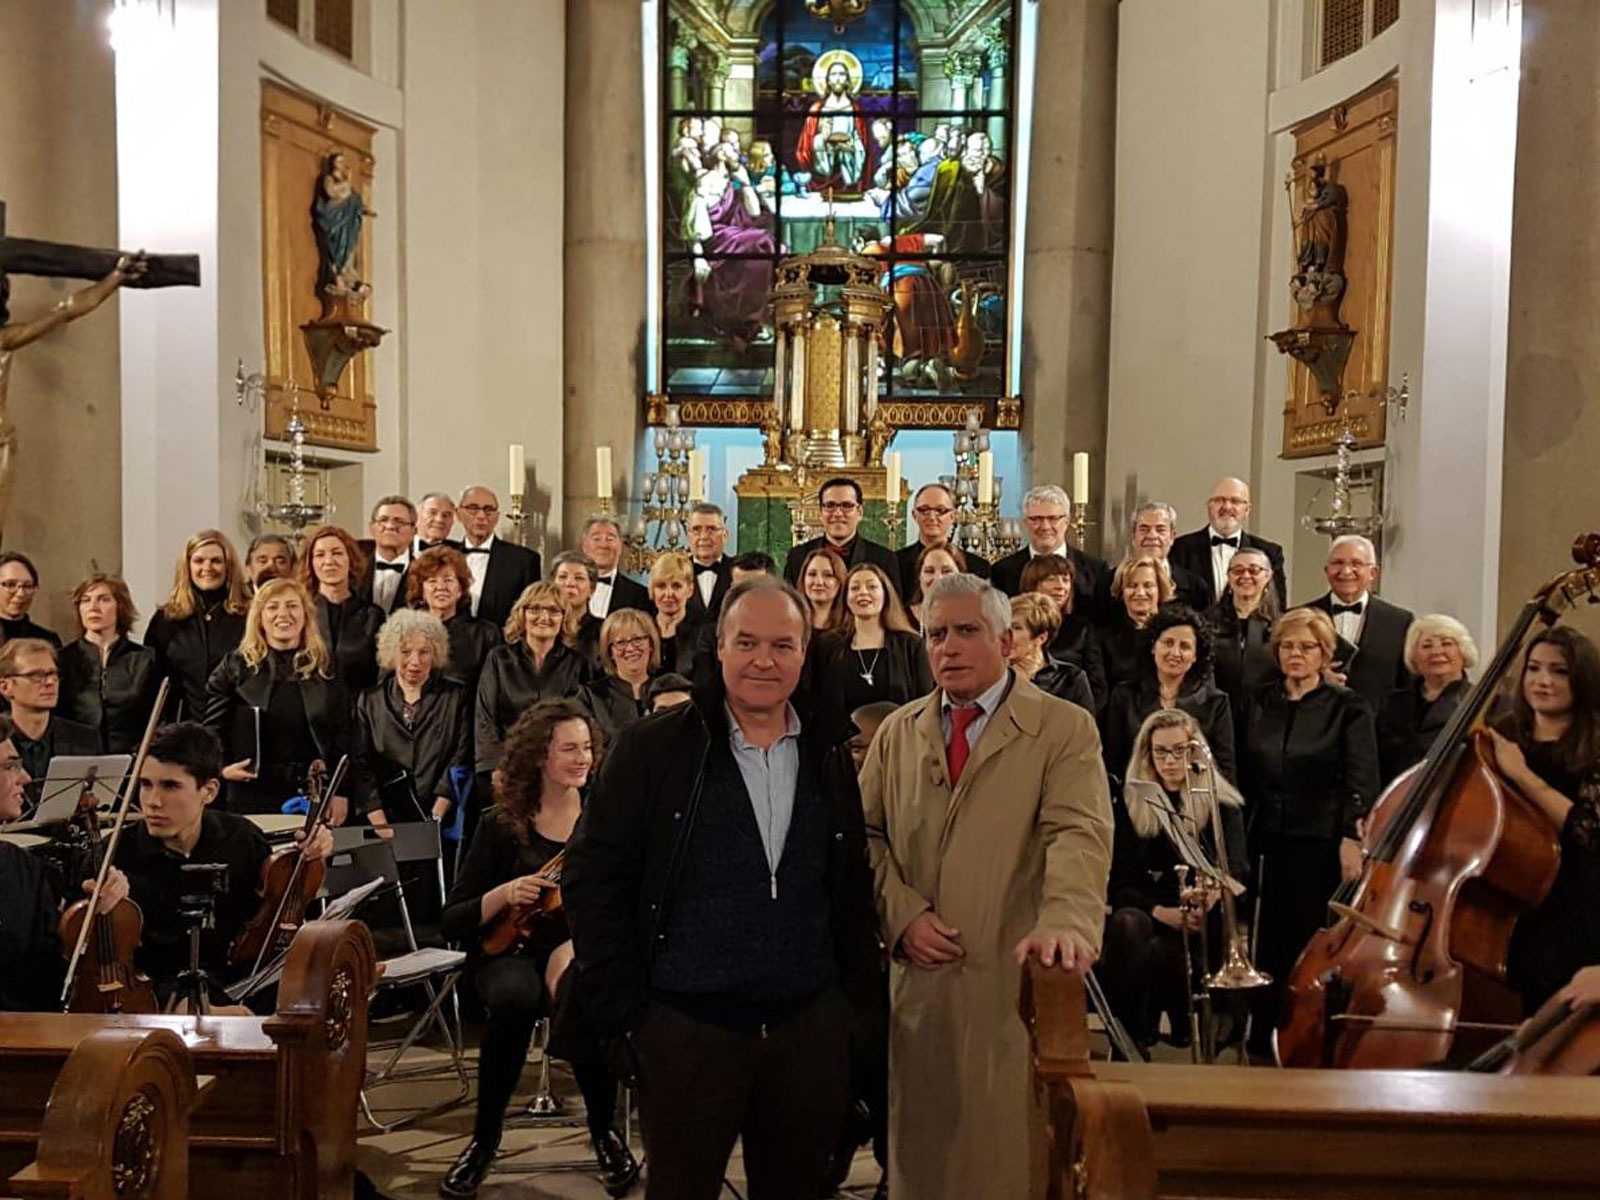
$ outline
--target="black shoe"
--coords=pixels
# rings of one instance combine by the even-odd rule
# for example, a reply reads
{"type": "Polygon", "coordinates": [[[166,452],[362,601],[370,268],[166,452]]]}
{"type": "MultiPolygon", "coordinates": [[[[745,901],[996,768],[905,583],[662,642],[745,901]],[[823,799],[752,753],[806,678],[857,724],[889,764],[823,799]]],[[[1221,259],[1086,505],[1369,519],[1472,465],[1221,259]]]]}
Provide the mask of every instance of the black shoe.
{"type": "Polygon", "coordinates": [[[620,1197],[627,1194],[639,1177],[640,1166],[626,1142],[615,1128],[609,1128],[592,1134],[592,1144],[600,1170],[602,1186],[610,1197],[620,1197]]]}
{"type": "Polygon", "coordinates": [[[443,1196],[453,1198],[468,1198],[475,1197],[492,1166],[498,1150],[498,1142],[490,1143],[473,1138],[452,1165],[439,1185],[439,1193],[443,1196]]]}

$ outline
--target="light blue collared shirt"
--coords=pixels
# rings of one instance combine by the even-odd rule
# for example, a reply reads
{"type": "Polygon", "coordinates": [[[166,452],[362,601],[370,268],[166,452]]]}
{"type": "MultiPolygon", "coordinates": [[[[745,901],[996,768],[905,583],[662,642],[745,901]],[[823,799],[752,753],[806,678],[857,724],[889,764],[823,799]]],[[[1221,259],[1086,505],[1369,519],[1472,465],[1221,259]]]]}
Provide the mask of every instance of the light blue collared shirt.
{"type": "MultiPolygon", "coordinates": [[[[978,696],[973,704],[983,711],[967,728],[966,735],[969,749],[976,746],[983,731],[1009,691],[1013,678],[1012,669],[1008,666],[1000,680],[978,696]]],[[[952,725],[950,710],[956,706],[948,695],[941,692],[941,726],[943,738],[947,746],[951,737],[952,725]]]]}
{"type": "Polygon", "coordinates": [[[802,727],[793,705],[786,705],[786,730],[772,746],[764,749],[747,741],[733,713],[725,706],[729,727],[729,746],[748,793],[769,867],[772,898],[777,897],[777,873],[792,820],[799,769],[798,739],[802,727]]]}

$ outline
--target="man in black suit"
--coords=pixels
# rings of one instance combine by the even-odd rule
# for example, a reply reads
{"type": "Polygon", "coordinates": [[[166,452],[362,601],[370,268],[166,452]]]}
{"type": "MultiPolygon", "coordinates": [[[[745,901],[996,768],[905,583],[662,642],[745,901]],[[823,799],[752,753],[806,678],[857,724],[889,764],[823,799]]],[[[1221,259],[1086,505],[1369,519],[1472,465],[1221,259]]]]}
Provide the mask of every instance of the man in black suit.
{"type": "Polygon", "coordinates": [[[1242,479],[1223,478],[1215,485],[1207,502],[1208,527],[1175,538],[1168,555],[1169,563],[1196,575],[1206,585],[1208,608],[1227,586],[1227,570],[1234,554],[1241,549],[1255,549],[1265,554],[1270,564],[1280,606],[1286,605],[1287,597],[1283,550],[1278,544],[1245,531],[1243,526],[1251,511],[1250,488],[1242,479]]]}
{"type": "Polygon", "coordinates": [[[1023,510],[1029,544],[994,563],[991,572],[991,582],[1010,597],[1020,594],[1022,571],[1033,558],[1050,555],[1067,559],[1073,568],[1074,611],[1097,618],[1109,596],[1110,570],[1104,561],[1068,544],[1067,536],[1071,518],[1071,503],[1065,491],[1057,485],[1041,485],[1029,490],[1024,497],[1023,510]]]}
{"type": "Polygon", "coordinates": [[[1364,698],[1377,713],[1392,692],[1409,684],[1412,679],[1404,660],[1404,642],[1414,614],[1369,593],[1379,574],[1374,545],[1365,537],[1350,534],[1332,542],[1324,570],[1331,590],[1308,604],[1330,614],[1339,640],[1335,653],[1338,671],[1345,676],[1346,685],[1364,698]]]}
{"type": "Polygon", "coordinates": [[[427,549],[445,545],[459,550],[463,547],[460,542],[449,538],[457,519],[456,504],[452,497],[442,492],[429,492],[422,496],[416,507],[417,530],[412,546],[411,557],[415,558],[427,549]]]}
{"type": "Polygon", "coordinates": [[[784,580],[797,586],[805,560],[816,549],[827,548],[842,559],[847,569],[864,562],[874,563],[883,570],[893,586],[898,586],[901,578],[900,568],[893,553],[886,547],[859,535],[858,529],[864,514],[864,496],[859,484],[850,477],[840,476],[826,480],[819,490],[819,503],[824,534],[793,547],[786,558],[784,580]]]}
{"type": "Polygon", "coordinates": [[[366,564],[355,588],[357,595],[376,605],[385,613],[391,613],[406,606],[405,574],[411,560],[412,541],[416,526],[416,509],[406,497],[390,494],[380,499],[373,508],[369,522],[370,539],[363,539],[357,543],[366,556],[366,564]]]}
{"type": "Polygon", "coordinates": [[[1202,612],[1209,604],[1209,588],[1201,576],[1170,561],[1169,554],[1176,536],[1176,509],[1163,501],[1146,501],[1135,511],[1131,525],[1128,552],[1128,558],[1150,558],[1165,565],[1175,587],[1180,602],[1202,612]]]}
{"type": "Polygon", "coordinates": [[[732,559],[724,553],[728,534],[724,515],[719,506],[706,502],[692,505],[687,524],[687,535],[695,583],[686,610],[686,620],[698,623],[716,615],[731,584],[732,559]]]}
{"type": "Polygon", "coordinates": [[[463,551],[473,578],[469,596],[471,615],[501,627],[524,589],[541,578],[540,555],[524,547],[498,539],[495,534],[500,515],[497,497],[491,489],[478,484],[465,490],[456,511],[465,532],[463,551]]]}
{"type": "MultiPolygon", "coordinates": [[[[911,512],[918,529],[918,540],[894,552],[899,568],[898,580],[901,588],[901,596],[909,600],[916,590],[918,560],[926,548],[948,546],[954,525],[956,509],[950,492],[939,482],[922,485],[912,496],[911,512]]],[[[991,563],[974,552],[962,550],[968,573],[987,579],[991,572],[991,563]]]]}
{"type": "Polygon", "coordinates": [[[589,601],[590,613],[601,621],[611,613],[624,608],[631,608],[653,614],[654,608],[647,589],[621,572],[619,566],[623,545],[620,527],[614,519],[606,516],[593,516],[586,521],[580,548],[597,566],[598,580],[589,601]]]}

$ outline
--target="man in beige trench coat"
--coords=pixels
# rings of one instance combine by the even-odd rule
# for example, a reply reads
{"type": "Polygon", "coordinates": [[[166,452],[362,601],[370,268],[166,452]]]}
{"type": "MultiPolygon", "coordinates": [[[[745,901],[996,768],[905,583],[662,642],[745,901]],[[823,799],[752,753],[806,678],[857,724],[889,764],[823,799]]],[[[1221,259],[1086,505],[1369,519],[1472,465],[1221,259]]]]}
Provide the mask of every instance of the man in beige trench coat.
{"type": "Polygon", "coordinates": [[[1045,1195],[1040,1113],[1033,1103],[1026,1032],[1017,1011],[1021,962],[1031,954],[1047,964],[1085,970],[1100,946],[1112,839],[1112,815],[1097,731],[1083,709],[1045,694],[1007,667],[1011,614],[1005,596],[974,576],[954,575],[937,580],[927,596],[923,625],[937,690],[888,716],[869,750],[861,784],[882,932],[892,949],[889,1195],[902,1200],[1024,1200],[1045,1195]]]}

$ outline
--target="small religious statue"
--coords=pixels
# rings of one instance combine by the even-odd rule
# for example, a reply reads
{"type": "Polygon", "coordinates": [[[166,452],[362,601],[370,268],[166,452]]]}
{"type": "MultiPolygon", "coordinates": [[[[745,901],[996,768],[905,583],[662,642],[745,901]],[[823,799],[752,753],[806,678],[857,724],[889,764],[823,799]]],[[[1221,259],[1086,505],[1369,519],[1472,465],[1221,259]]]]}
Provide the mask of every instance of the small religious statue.
{"type": "Polygon", "coordinates": [[[46,313],[29,321],[11,322],[9,311],[10,285],[8,276],[0,275],[0,531],[4,530],[13,499],[15,465],[19,433],[11,418],[9,407],[9,383],[15,352],[58,328],[93,312],[124,284],[144,276],[149,265],[143,252],[119,257],[114,269],[103,278],[61,301],[46,313]]]}
{"type": "Polygon", "coordinates": [[[1296,323],[1309,328],[1340,326],[1339,309],[1346,286],[1344,273],[1348,198],[1345,187],[1327,179],[1327,163],[1319,157],[1312,162],[1304,200],[1295,219],[1297,250],[1296,271],[1291,280],[1291,294],[1299,312],[1296,323]]]}
{"type": "Polygon", "coordinates": [[[764,459],[763,465],[767,467],[777,467],[782,461],[783,420],[775,403],[764,406],[761,417],[760,426],[763,441],[764,459]]]}
{"type": "Polygon", "coordinates": [[[874,410],[868,422],[868,445],[867,466],[882,466],[888,446],[895,432],[888,422],[884,409],[879,405],[874,410]]]}
{"type": "Polygon", "coordinates": [[[387,331],[366,320],[365,303],[371,294],[371,284],[359,278],[356,265],[365,218],[375,216],[355,186],[346,152],[334,149],[323,157],[311,207],[312,226],[319,257],[316,291],[321,303],[321,316],[301,327],[316,378],[315,385],[323,410],[329,409],[345,370],[354,355],[377,346],[387,331]]]}
{"type": "Polygon", "coordinates": [[[867,118],[856,108],[856,97],[861,87],[863,71],[860,61],[847,50],[827,50],[816,59],[812,73],[813,89],[818,98],[811,103],[796,146],[795,159],[800,169],[810,173],[809,187],[812,192],[833,191],[839,199],[853,199],[864,193],[871,184],[868,149],[870,135],[867,118]]]}
{"type": "Polygon", "coordinates": [[[812,16],[820,20],[832,21],[835,35],[844,33],[846,25],[863,17],[870,6],[871,0],[806,0],[806,11],[812,16]]]}

